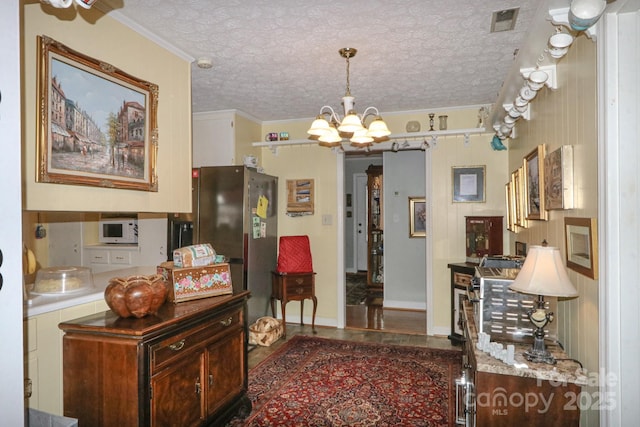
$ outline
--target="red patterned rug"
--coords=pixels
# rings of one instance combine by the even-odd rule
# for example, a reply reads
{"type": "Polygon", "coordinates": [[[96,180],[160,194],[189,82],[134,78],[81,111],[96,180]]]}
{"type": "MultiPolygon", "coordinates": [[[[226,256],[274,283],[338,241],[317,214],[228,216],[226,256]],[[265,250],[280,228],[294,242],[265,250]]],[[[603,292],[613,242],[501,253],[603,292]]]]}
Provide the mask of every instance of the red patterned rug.
{"type": "Polygon", "coordinates": [[[454,426],[455,394],[454,378],[459,375],[461,368],[461,353],[457,351],[342,341],[314,337],[294,336],[287,343],[250,371],[248,395],[253,405],[252,413],[244,420],[234,419],[228,426],[449,426],[454,426]]]}

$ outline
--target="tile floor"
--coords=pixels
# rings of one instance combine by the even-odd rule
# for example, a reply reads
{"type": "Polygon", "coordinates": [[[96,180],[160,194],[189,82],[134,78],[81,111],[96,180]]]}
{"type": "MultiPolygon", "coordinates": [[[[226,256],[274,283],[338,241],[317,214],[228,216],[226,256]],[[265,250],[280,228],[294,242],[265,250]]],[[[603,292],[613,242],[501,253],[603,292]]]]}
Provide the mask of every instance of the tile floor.
{"type": "MultiPolygon", "coordinates": [[[[382,331],[347,329],[340,329],[329,327],[316,326],[315,335],[310,325],[302,325],[287,323],[287,337],[289,338],[295,335],[307,335],[327,338],[347,340],[363,342],[371,342],[433,348],[461,350],[459,346],[452,345],[449,339],[445,337],[434,337],[423,335],[398,333],[392,332],[382,331]]],[[[262,347],[258,346],[251,348],[248,354],[248,364],[250,369],[274,352],[287,341],[282,338],[268,347],[262,347]]]]}

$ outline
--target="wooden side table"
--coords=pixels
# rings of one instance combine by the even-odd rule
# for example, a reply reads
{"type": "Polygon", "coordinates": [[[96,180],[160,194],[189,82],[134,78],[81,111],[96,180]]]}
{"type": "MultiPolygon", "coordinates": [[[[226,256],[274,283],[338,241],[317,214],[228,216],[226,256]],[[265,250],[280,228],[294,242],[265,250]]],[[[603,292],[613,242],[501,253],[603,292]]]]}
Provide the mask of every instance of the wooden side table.
{"type": "Polygon", "coordinates": [[[315,332],[315,318],[317,306],[317,299],[315,295],[315,273],[288,273],[272,271],[272,291],[270,300],[273,317],[276,317],[275,308],[275,300],[281,301],[281,308],[283,323],[283,336],[286,337],[286,304],[290,301],[301,301],[301,320],[300,324],[303,325],[303,308],[305,299],[311,299],[313,303],[312,328],[315,332]]]}

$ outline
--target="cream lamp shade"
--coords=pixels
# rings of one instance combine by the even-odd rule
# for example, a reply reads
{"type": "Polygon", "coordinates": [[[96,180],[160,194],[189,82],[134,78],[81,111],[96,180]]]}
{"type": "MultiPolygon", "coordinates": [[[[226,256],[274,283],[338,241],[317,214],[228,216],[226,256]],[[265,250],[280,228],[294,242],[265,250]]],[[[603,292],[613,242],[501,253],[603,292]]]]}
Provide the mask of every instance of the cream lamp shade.
{"type": "Polygon", "coordinates": [[[528,294],[547,296],[566,297],[573,297],[578,296],[578,292],[571,282],[565,269],[559,249],[555,247],[539,246],[532,246],[529,250],[523,266],[515,279],[509,287],[512,290],[528,294]]]}

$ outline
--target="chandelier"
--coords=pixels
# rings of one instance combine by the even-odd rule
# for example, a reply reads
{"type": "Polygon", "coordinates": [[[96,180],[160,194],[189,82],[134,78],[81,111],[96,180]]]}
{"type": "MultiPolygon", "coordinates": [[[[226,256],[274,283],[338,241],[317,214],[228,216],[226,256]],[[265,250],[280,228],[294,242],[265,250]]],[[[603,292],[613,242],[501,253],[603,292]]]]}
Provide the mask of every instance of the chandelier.
{"type": "Polygon", "coordinates": [[[311,136],[317,138],[320,146],[333,147],[341,146],[343,137],[348,138],[352,146],[361,147],[367,147],[387,136],[391,133],[379,113],[378,109],[374,107],[367,107],[362,115],[357,114],[354,104],[354,98],[350,92],[350,59],[356,55],[358,49],[352,48],[343,48],[338,51],[346,61],[346,91],[342,99],[342,104],[344,108],[344,118],[340,119],[331,106],[326,105],[322,107],[318,115],[307,132],[311,136]],[[365,120],[370,116],[374,118],[366,127],[365,120]]]}

